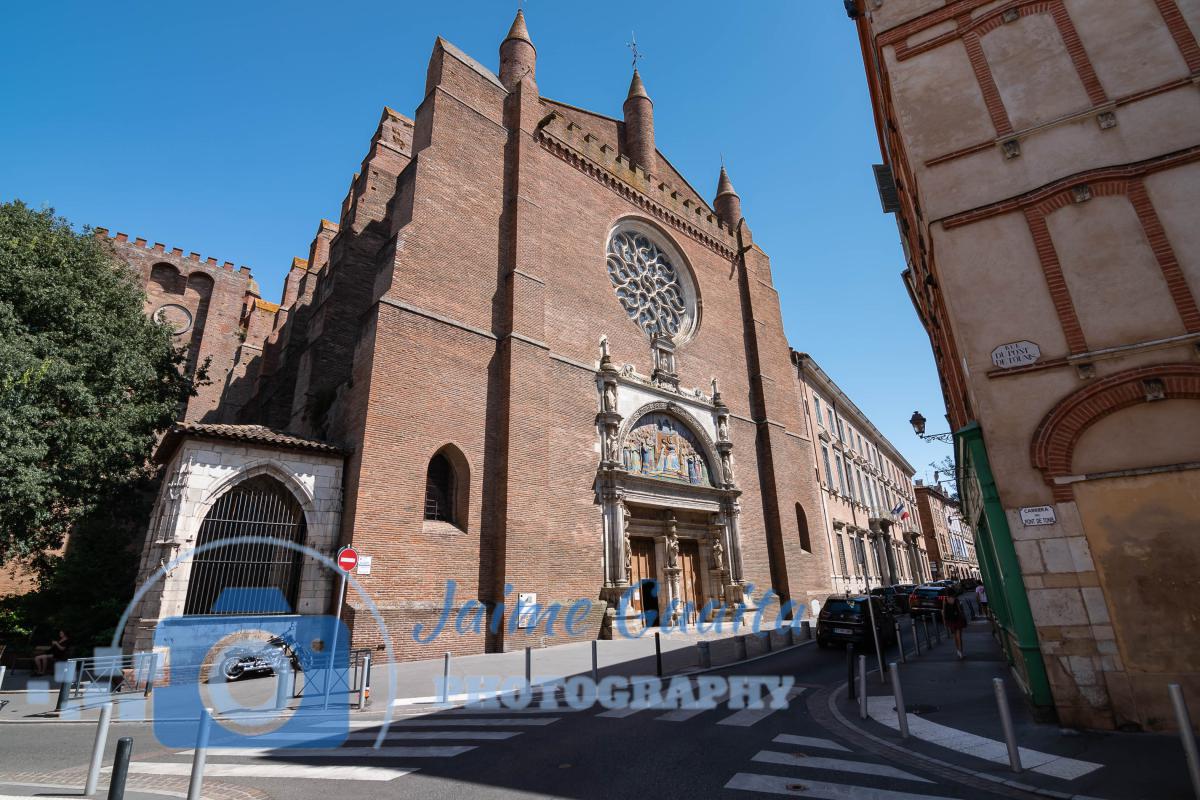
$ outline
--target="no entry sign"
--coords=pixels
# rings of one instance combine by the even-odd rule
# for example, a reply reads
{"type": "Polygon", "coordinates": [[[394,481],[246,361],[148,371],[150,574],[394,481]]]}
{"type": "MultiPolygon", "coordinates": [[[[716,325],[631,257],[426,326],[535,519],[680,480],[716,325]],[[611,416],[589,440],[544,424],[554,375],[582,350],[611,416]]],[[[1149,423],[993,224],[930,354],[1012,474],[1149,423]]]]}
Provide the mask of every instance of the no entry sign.
{"type": "Polygon", "coordinates": [[[352,571],[358,563],[359,557],[357,551],[349,545],[339,550],[336,561],[339,568],[344,572],[348,573],[352,571]]]}

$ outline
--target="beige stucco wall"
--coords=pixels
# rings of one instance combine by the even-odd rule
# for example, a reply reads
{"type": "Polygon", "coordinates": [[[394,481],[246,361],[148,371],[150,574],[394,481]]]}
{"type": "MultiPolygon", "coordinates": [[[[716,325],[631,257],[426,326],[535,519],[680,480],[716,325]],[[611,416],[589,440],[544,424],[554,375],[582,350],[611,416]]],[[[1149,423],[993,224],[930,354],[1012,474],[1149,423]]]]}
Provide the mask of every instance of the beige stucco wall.
{"type": "MultiPolygon", "coordinates": [[[[1197,580],[1197,469],[1076,481],[1073,501],[1058,503],[1030,451],[1038,426],[1063,399],[1117,373],[1162,364],[1200,364],[1196,336],[1189,337],[1143,225],[1128,196],[1099,193],[1049,213],[1045,222],[1090,353],[1072,359],[1030,227],[1020,207],[958,227],[942,224],[948,217],[1013,199],[1088,171],[1143,162],[1200,146],[1200,92],[1155,0],[1065,0],[1065,7],[1108,101],[1093,104],[1049,12],[1027,13],[981,34],[983,54],[1014,132],[1020,154],[1006,159],[962,40],[954,37],[926,52],[901,60],[892,44],[879,51],[890,91],[886,110],[904,146],[890,157],[907,161],[923,216],[908,243],[913,254],[917,230],[925,235],[938,287],[918,290],[939,295],[962,362],[971,412],[981,427],[1030,600],[1057,706],[1064,723],[1106,727],[1128,722],[1150,728],[1167,725],[1165,681],[1180,677],[1194,706],[1200,702],[1195,674],[1200,658],[1196,635],[1170,657],[1139,628],[1140,617],[1177,618],[1158,588],[1146,585],[1168,571],[1197,580]],[[994,347],[1024,339],[1038,344],[1042,369],[998,375],[990,359],[994,347]],[[1022,524],[1021,507],[1052,505],[1058,521],[1038,526],[1022,524]],[[1114,114],[1116,126],[1101,127],[1099,114],[1114,114]],[[973,146],[977,151],[945,158],[973,146]]],[[[1078,438],[1071,470],[1077,475],[1200,463],[1200,401],[1171,400],[1140,404],[1099,419],[1078,438]]],[[[1200,296],[1200,162],[1150,173],[1143,179],[1147,194],[1193,295],[1200,296]]],[[[866,2],[875,36],[932,9],[919,0],[886,0],[879,9],[866,2]]],[[[1179,9],[1195,34],[1200,34],[1200,0],[1178,0],[1179,9]]],[[[907,36],[910,48],[954,29],[943,22],[907,36]]],[[[1149,628],[1160,641],[1181,641],[1154,622],[1149,628]]],[[[999,5],[990,2],[970,12],[976,20],[999,5]]]]}

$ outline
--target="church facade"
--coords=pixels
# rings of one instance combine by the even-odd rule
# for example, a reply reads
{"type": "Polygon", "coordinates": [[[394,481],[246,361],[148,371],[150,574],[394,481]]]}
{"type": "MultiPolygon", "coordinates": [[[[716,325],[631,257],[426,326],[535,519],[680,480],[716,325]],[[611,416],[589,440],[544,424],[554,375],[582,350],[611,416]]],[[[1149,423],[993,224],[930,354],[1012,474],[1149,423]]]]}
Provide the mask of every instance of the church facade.
{"type": "MultiPolygon", "coordinates": [[[[782,600],[804,605],[831,592],[827,537],[807,534],[823,521],[813,451],[767,255],[757,246],[724,169],[711,204],[656,149],[652,101],[636,69],[619,120],[540,96],[536,80],[536,50],[520,12],[501,46],[498,75],[439,37],[430,58],[424,99],[410,119],[386,108],[336,223],[322,219],[307,259],[294,260],[280,305],[262,300],[249,272],[119,234],[109,242],[146,277],[148,311],[170,322],[211,377],[157,450],[165,478],[143,552],[143,593],[127,628],[126,646],[147,648],[159,618],[213,611],[221,587],[240,585],[277,586],[299,614],[332,611],[335,575],[296,549],[266,544],[214,546],[230,536],[278,537],[329,556],[348,543],[372,563],[354,576],[372,602],[351,591],[344,610],[356,647],[379,646],[380,628],[367,606],[377,607],[401,659],[425,655],[410,633],[415,625],[436,626],[452,581],[452,616],[468,603],[511,609],[520,596],[544,605],[594,601],[575,638],[612,637],[616,626],[698,620],[720,605],[757,604],[768,587],[782,600]]],[[[432,648],[463,655],[547,644],[543,630],[506,624],[497,630],[449,631],[432,648]]]]}

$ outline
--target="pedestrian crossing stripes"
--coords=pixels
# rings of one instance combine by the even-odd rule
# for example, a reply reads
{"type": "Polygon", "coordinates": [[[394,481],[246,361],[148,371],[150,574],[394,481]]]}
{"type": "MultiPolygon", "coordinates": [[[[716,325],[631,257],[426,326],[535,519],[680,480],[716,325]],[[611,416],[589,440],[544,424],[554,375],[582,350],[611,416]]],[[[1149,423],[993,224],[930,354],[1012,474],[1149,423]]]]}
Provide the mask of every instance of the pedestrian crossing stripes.
{"type": "Polygon", "coordinates": [[[845,752],[850,752],[848,748],[831,740],[817,737],[800,736],[787,734],[781,734],[772,739],[773,743],[782,744],[786,744],[819,749],[824,749],[845,752]]]}
{"type": "MultiPolygon", "coordinates": [[[[947,796],[915,793],[894,785],[899,782],[937,786],[935,781],[875,760],[817,755],[801,751],[781,752],[774,750],[760,750],[751,758],[752,762],[785,769],[795,774],[787,775],[738,772],[725,784],[726,789],[831,800],[948,800],[947,796]],[[880,788],[875,784],[885,780],[890,788],[880,788]]],[[[852,750],[827,738],[778,733],[771,741],[776,744],[852,755],[852,750]]]]}
{"type": "MultiPolygon", "coordinates": [[[[414,768],[337,765],[322,766],[292,763],[280,764],[227,764],[211,762],[205,765],[204,773],[206,777],[228,777],[310,779],[322,780],[389,781],[418,771],[414,768]]],[[[191,774],[192,767],[191,763],[161,762],[134,762],[129,764],[128,771],[133,774],[186,776],[191,774]]]]}
{"type": "MultiPolygon", "coordinates": [[[[746,727],[751,726],[781,709],[768,707],[760,709],[742,709],[716,723],[719,725],[746,727]]],[[[806,691],[803,687],[795,687],[788,691],[787,697],[789,701],[806,691]]]]}
{"type": "Polygon", "coordinates": [[[442,719],[421,717],[393,720],[392,725],[446,726],[544,726],[556,722],[561,718],[555,717],[521,717],[459,718],[442,719]]]}
{"type": "Polygon", "coordinates": [[[724,788],[772,794],[785,795],[794,797],[801,796],[810,800],[951,800],[951,796],[918,794],[908,792],[859,786],[785,776],[744,773],[738,773],[726,784],[724,788]]]}
{"type": "Polygon", "coordinates": [[[751,761],[787,766],[797,766],[807,768],[887,777],[924,783],[933,782],[888,765],[800,754],[781,753],[772,751],[761,751],[753,757],[751,761]]]}
{"type": "MultiPolygon", "coordinates": [[[[283,749],[266,747],[260,748],[223,748],[209,752],[228,757],[252,757],[271,756],[313,758],[340,758],[347,759],[370,758],[443,758],[456,756],[477,748],[473,746],[436,746],[414,747],[400,746],[321,748],[287,748],[283,749]]],[[[191,755],[193,751],[182,751],[179,755],[191,755]]]]}

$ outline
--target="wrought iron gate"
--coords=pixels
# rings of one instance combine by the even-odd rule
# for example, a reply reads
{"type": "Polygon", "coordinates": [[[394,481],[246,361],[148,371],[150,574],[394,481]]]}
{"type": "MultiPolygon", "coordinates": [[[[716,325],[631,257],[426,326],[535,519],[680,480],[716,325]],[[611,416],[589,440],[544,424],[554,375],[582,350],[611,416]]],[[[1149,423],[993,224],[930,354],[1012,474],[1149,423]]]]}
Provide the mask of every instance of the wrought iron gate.
{"type": "MultiPolygon", "coordinates": [[[[303,554],[284,545],[258,541],[253,542],[235,541],[201,553],[192,560],[184,611],[186,615],[266,613],[295,613],[303,554]],[[231,604],[228,594],[216,611],[213,606],[226,588],[233,589],[278,589],[290,605],[287,609],[256,603],[253,592],[241,593],[231,604]]],[[[276,539],[282,542],[304,543],[306,530],[303,510],[289,491],[274,478],[259,476],[242,482],[222,495],[207,513],[198,535],[197,546],[228,539],[251,536],[276,539]]]]}

